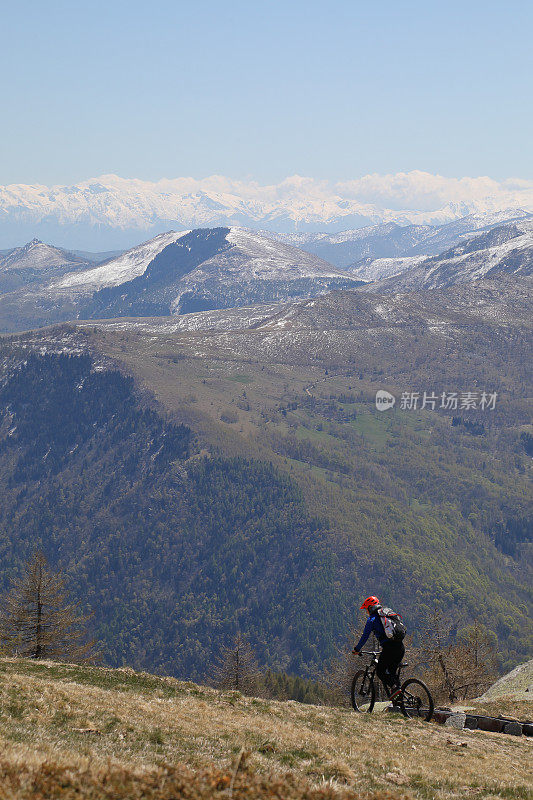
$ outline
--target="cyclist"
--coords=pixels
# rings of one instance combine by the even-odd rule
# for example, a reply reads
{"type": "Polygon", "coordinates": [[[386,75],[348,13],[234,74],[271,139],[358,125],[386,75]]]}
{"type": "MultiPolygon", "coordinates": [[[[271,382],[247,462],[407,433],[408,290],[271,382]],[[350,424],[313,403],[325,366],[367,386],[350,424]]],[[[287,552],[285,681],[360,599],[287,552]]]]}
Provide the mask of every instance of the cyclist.
{"type": "Polygon", "coordinates": [[[393,700],[401,693],[398,675],[398,668],[405,654],[404,642],[387,638],[378,612],[381,607],[379,599],[375,596],[370,596],[364,600],[360,610],[367,609],[368,617],[362,636],[352,652],[356,655],[360,655],[360,651],[366,642],[371,633],[374,633],[382,649],[377,663],[376,672],[386,689],[389,699],[393,700]]]}

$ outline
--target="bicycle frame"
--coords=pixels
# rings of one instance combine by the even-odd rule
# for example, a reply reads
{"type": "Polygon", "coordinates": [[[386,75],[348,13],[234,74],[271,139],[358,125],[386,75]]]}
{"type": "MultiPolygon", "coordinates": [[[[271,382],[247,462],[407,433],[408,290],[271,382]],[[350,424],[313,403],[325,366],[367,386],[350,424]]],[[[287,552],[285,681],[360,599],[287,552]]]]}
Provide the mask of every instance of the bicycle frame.
{"type": "Polygon", "coordinates": [[[361,654],[370,655],[373,657],[370,663],[365,666],[365,675],[363,684],[364,688],[375,681],[377,664],[378,662],[379,653],[372,651],[361,651],[360,650],[361,654]]]}
{"type": "MultiPolygon", "coordinates": [[[[381,651],[369,651],[361,650],[360,653],[364,655],[371,655],[372,657],[371,662],[365,666],[365,676],[363,686],[368,686],[367,681],[376,683],[377,687],[382,686],[385,692],[386,697],[389,698],[391,693],[388,687],[382,680],[376,681],[376,670],[379,657],[381,651]]],[[[401,671],[405,666],[401,663],[398,668],[398,679],[399,679],[401,671]]]]}

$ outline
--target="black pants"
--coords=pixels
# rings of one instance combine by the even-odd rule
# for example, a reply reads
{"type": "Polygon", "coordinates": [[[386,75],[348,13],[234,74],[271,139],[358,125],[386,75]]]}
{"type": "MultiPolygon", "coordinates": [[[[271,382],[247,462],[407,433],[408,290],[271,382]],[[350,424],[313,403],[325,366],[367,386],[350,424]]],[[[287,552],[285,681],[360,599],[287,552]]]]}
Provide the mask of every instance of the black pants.
{"type": "Polygon", "coordinates": [[[398,667],[404,657],[405,651],[405,647],[403,641],[386,640],[382,645],[382,650],[377,663],[376,673],[383,683],[389,692],[399,685],[397,673],[398,667]]]}

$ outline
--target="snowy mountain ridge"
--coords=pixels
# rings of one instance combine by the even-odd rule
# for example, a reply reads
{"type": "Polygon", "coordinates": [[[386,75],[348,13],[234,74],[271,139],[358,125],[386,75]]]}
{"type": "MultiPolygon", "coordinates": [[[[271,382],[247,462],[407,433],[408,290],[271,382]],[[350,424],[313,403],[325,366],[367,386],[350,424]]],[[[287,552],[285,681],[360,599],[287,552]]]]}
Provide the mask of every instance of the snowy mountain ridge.
{"type": "Polygon", "coordinates": [[[327,242],[331,244],[337,244],[367,239],[371,235],[383,234],[390,235],[397,228],[413,227],[418,229],[414,232],[421,242],[427,239],[431,240],[433,235],[445,228],[448,234],[455,235],[480,229],[491,227],[513,220],[519,220],[529,217],[532,213],[522,209],[508,208],[494,213],[474,213],[464,216],[444,225],[422,225],[404,226],[395,221],[348,230],[331,233],[324,231],[308,233],[274,233],[265,231],[265,234],[299,247],[316,242],[327,242]]]}
{"type": "Polygon", "coordinates": [[[0,296],[0,328],[8,332],[78,318],[96,319],[129,316],[161,316],[276,302],[314,296],[334,289],[355,288],[363,282],[315,256],[247,229],[222,227],[163,233],[97,266],[84,263],[61,267],[61,274],[37,282],[34,269],[25,270],[33,281],[29,287],[20,279],[12,286],[6,285],[0,296]]]}
{"type": "Polygon", "coordinates": [[[289,177],[277,184],[261,185],[254,180],[240,181],[218,176],[201,179],[186,178],[164,179],[153,182],[106,175],[68,186],[12,185],[0,186],[0,236],[26,236],[30,229],[44,238],[70,238],[69,246],[80,248],[82,238],[104,249],[117,248],[130,241],[134,232],[155,233],[157,228],[190,228],[226,225],[259,228],[288,232],[326,230],[332,232],[367,225],[394,222],[403,225],[440,225],[470,214],[498,213],[506,209],[523,209],[533,212],[533,182],[516,180],[496,181],[485,177],[453,179],[415,170],[391,175],[370,175],[334,183],[298,176],[289,177]]]}
{"type": "MultiPolygon", "coordinates": [[[[318,275],[322,277],[349,277],[345,273],[329,264],[303,251],[298,251],[293,247],[276,241],[258,232],[236,227],[228,228],[224,237],[231,253],[232,249],[239,254],[237,259],[225,258],[224,269],[228,275],[235,274],[239,279],[254,280],[306,278],[318,275]]],[[[143,275],[154,258],[168,246],[186,237],[192,231],[169,231],[161,234],[96,267],[66,276],[51,286],[51,290],[72,289],[79,292],[91,292],[108,287],[118,286],[143,275]]],[[[190,275],[187,284],[211,273],[220,268],[220,255],[218,252],[216,265],[207,260],[190,275]]]]}
{"type": "MultiPolygon", "coordinates": [[[[437,289],[460,283],[496,278],[500,275],[527,277],[533,275],[533,220],[529,217],[519,221],[495,227],[467,239],[463,239],[453,247],[437,256],[423,259],[403,269],[402,259],[392,259],[389,268],[392,274],[375,284],[376,291],[409,291],[415,289],[437,289]]],[[[372,263],[367,268],[372,271],[372,263]]],[[[374,287],[367,287],[373,292],[374,287]]]]}
{"type": "Polygon", "coordinates": [[[317,255],[346,270],[353,271],[363,263],[368,264],[372,259],[391,258],[399,258],[436,255],[465,238],[469,238],[477,232],[511,222],[519,222],[533,218],[530,213],[521,209],[507,209],[494,213],[472,214],[442,225],[401,225],[396,222],[386,223],[333,233],[306,233],[290,234],[268,233],[267,235],[317,255]]]}
{"type": "Polygon", "coordinates": [[[94,291],[106,287],[119,285],[143,274],[154,257],[169,244],[176,242],[191,231],[182,231],[178,233],[170,231],[158,235],[152,239],[137,246],[116,257],[85,271],[67,275],[61,280],[54,284],[50,289],[72,289],[80,291],[94,291]]]}

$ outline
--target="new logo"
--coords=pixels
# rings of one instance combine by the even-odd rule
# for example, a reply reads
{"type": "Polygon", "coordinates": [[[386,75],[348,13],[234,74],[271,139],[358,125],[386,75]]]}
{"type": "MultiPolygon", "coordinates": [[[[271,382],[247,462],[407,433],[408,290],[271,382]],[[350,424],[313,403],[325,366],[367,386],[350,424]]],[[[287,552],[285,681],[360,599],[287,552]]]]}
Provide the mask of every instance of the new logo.
{"type": "Polygon", "coordinates": [[[382,411],[391,409],[394,406],[396,399],[393,395],[388,392],[384,390],[379,390],[376,392],[375,403],[377,409],[382,411]]]}

